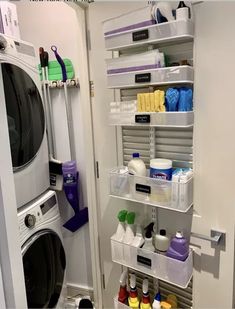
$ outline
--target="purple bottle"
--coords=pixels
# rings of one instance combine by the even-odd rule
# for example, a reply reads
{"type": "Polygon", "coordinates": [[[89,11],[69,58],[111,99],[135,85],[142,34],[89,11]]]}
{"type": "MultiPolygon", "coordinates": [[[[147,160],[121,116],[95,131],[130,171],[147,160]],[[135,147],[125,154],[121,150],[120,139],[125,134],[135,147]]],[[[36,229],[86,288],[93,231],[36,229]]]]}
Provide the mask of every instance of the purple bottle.
{"type": "Polygon", "coordinates": [[[189,254],[189,245],[187,240],[185,239],[180,231],[179,230],[176,234],[176,236],[172,239],[169,247],[167,251],[166,256],[179,260],[184,261],[186,260],[189,254]]]}
{"type": "Polygon", "coordinates": [[[76,213],[79,208],[79,192],[78,187],[79,189],[78,183],[79,175],[77,169],[76,162],[74,161],[69,161],[64,163],[63,163],[62,167],[64,183],[64,189],[67,199],[72,207],[76,213]]]}

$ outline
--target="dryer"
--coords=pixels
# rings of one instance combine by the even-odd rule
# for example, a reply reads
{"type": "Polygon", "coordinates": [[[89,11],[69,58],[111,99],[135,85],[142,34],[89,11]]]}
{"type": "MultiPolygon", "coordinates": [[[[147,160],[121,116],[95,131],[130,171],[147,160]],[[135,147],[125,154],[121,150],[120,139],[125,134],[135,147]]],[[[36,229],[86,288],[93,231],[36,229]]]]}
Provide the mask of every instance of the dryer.
{"type": "Polygon", "coordinates": [[[66,289],[65,274],[66,260],[61,230],[61,223],[58,205],[56,195],[54,191],[48,191],[29,204],[21,208],[18,213],[18,219],[22,254],[25,280],[28,308],[65,308],[66,289]]]}
{"type": "Polygon", "coordinates": [[[35,51],[33,45],[23,41],[19,41],[1,34],[0,39],[0,91],[4,91],[6,112],[8,121],[8,126],[14,175],[17,205],[18,208],[32,200],[44,192],[49,188],[49,158],[45,125],[45,116],[41,93],[41,84],[39,78],[39,74],[36,65],[35,51]]]}

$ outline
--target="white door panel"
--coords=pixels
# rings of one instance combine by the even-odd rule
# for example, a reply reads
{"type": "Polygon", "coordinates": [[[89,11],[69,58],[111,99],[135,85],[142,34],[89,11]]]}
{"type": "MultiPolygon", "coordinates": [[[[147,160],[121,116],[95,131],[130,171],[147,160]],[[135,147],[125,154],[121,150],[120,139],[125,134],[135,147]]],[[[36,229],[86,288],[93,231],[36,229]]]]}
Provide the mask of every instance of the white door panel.
{"type": "Polygon", "coordinates": [[[235,143],[233,139],[233,132],[235,132],[235,108],[233,92],[234,88],[234,78],[235,64],[233,60],[235,52],[235,38],[234,34],[235,24],[234,14],[235,8],[235,3],[230,2],[205,2],[195,6],[195,86],[195,99],[194,156],[195,182],[194,191],[194,208],[197,214],[193,220],[193,232],[204,234],[210,236],[210,228],[226,231],[226,249],[220,248],[212,248],[210,242],[193,238],[190,241],[198,247],[195,253],[194,290],[194,308],[232,308],[233,284],[234,232],[234,181],[235,169],[234,165],[235,151],[235,143]]]}

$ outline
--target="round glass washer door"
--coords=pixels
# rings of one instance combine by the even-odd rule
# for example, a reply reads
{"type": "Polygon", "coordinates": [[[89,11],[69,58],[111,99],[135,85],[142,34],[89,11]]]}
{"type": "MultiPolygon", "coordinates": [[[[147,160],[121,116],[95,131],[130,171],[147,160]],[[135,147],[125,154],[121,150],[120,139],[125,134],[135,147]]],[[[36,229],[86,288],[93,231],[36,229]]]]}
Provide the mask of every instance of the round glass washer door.
{"type": "Polygon", "coordinates": [[[50,230],[43,230],[33,235],[23,246],[22,249],[24,273],[28,308],[55,308],[59,299],[63,285],[66,263],[65,253],[62,242],[57,234],[50,230]]]}
{"type": "Polygon", "coordinates": [[[33,80],[24,70],[17,66],[9,63],[2,63],[1,65],[6,106],[8,123],[12,161],[14,171],[25,166],[27,164],[33,160],[37,153],[41,145],[43,139],[45,127],[45,121],[43,105],[40,94],[33,80]]]}

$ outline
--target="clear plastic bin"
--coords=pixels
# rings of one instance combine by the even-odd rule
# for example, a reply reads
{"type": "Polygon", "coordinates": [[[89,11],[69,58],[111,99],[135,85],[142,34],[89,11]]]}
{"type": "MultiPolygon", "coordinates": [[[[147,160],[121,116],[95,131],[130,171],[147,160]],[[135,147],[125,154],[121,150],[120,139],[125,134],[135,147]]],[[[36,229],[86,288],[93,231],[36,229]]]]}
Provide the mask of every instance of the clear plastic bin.
{"type": "Polygon", "coordinates": [[[110,112],[109,117],[109,124],[114,125],[143,126],[158,126],[181,127],[186,127],[193,126],[194,120],[194,112],[169,112],[147,113],[138,113],[110,112]],[[148,120],[145,122],[147,116],[150,115],[150,120],[148,123],[148,120]],[[141,116],[143,116],[143,121],[141,124],[141,116]]]}
{"type": "Polygon", "coordinates": [[[108,88],[115,88],[119,89],[128,87],[131,88],[143,86],[147,85],[164,85],[186,83],[193,84],[193,79],[194,73],[192,67],[185,65],[187,66],[180,66],[160,68],[155,69],[151,70],[145,70],[134,72],[123,73],[113,74],[108,74],[107,77],[108,88]]]}
{"type": "Polygon", "coordinates": [[[187,288],[192,276],[193,268],[193,254],[191,249],[189,255],[185,261],[180,261],[166,256],[162,254],[155,253],[148,250],[134,247],[117,241],[111,238],[112,258],[113,262],[115,262],[127,267],[131,268],[144,273],[151,276],[170,283],[179,287],[183,288],[187,288]]]}
{"type": "Polygon", "coordinates": [[[118,301],[118,297],[117,295],[114,299],[114,309],[130,309],[130,307],[118,301]]]}
{"type": "Polygon", "coordinates": [[[193,178],[191,178],[185,182],[176,182],[170,181],[147,177],[136,176],[130,175],[126,172],[124,173],[126,167],[119,167],[121,168],[116,168],[110,171],[110,195],[116,197],[128,200],[151,205],[157,207],[164,208],[180,212],[187,212],[193,203],[193,178]]]}
{"type": "Polygon", "coordinates": [[[171,41],[177,42],[185,42],[189,41],[193,39],[194,30],[194,26],[192,20],[175,20],[177,21],[166,22],[168,23],[156,24],[151,26],[141,27],[138,29],[133,29],[128,31],[115,33],[105,36],[105,46],[107,50],[119,50],[139,46],[145,44],[156,44],[163,43],[171,41]]]}

